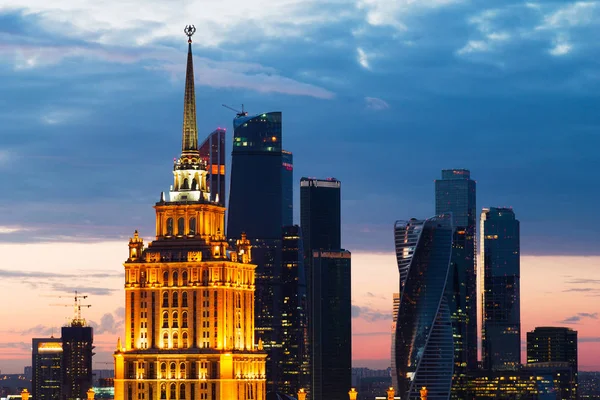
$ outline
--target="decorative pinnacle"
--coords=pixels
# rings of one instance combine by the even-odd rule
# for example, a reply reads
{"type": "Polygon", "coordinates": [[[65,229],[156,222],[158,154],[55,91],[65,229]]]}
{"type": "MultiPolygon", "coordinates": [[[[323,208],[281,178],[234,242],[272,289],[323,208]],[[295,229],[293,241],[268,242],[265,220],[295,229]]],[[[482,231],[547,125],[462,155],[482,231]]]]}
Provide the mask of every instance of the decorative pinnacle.
{"type": "Polygon", "coordinates": [[[192,39],[191,38],[194,34],[196,31],[196,29],[194,25],[186,25],[185,29],[184,27],[184,32],[188,37],[188,43],[192,43],[192,39]]]}

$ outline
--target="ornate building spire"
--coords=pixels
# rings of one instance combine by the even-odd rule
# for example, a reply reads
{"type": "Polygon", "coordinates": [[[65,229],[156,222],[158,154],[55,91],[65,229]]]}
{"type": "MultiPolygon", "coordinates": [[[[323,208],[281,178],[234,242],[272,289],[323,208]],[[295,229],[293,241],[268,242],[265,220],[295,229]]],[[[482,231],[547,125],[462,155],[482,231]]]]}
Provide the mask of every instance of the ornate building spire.
{"type": "Polygon", "coordinates": [[[188,37],[188,50],[185,88],[183,126],[182,133],[182,154],[198,154],[198,137],[196,121],[196,108],[195,95],[194,76],[192,50],[191,46],[192,42],[191,38],[197,29],[193,26],[195,25],[187,25],[184,30],[184,32],[188,37]]]}

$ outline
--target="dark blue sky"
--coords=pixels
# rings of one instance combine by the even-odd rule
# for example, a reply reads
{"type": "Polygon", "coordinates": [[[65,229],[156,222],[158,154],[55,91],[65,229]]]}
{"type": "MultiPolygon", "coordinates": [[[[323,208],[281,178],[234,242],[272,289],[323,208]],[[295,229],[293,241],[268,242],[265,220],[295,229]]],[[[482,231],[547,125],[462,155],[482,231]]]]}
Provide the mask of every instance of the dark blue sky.
{"type": "Polygon", "coordinates": [[[153,0],[133,8],[110,1],[100,7],[92,0],[52,5],[33,0],[25,8],[13,0],[0,3],[0,117],[0,241],[93,240],[128,237],[135,228],[147,237],[153,235],[153,204],[172,182],[172,161],[180,148],[186,40],[181,29],[188,22],[199,27],[194,40],[198,121],[201,137],[219,126],[228,128],[230,148],[233,113],[221,106],[222,102],[237,108],[242,102],[249,112],[283,111],[284,147],[294,153],[296,182],[302,176],[335,177],[343,181],[343,246],[354,251],[392,251],[392,229],[395,219],[430,216],[434,211],[434,182],[443,168],[469,168],[477,182],[477,207],[512,206],[521,222],[523,254],[600,254],[599,177],[600,113],[600,67],[599,62],[600,6],[598,2],[545,1],[541,2],[433,0],[367,0],[327,2],[299,1],[282,6],[261,0],[225,1],[209,6],[190,2],[183,11],[153,0]]]}

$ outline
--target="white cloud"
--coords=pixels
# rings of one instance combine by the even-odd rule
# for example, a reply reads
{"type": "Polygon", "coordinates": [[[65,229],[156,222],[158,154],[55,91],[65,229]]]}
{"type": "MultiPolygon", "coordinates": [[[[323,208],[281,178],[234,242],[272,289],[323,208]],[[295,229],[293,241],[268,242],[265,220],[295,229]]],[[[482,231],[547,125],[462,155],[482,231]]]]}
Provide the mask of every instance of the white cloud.
{"type": "Polygon", "coordinates": [[[387,109],[391,106],[385,101],[379,98],[371,97],[365,97],[366,106],[368,109],[377,110],[382,110],[387,109]]]}
{"type": "Polygon", "coordinates": [[[571,52],[572,48],[572,46],[570,43],[563,39],[557,39],[554,44],[554,47],[549,50],[549,53],[554,56],[562,56],[567,54],[571,52]]]}
{"type": "Polygon", "coordinates": [[[461,55],[466,54],[478,52],[485,52],[490,50],[489,44],[487,42],[479,40],[469,40],[466,45],[457,51],[457,53],[461,55]]]}
{"type": "Polygon", "coordinates": [[[315,24],[321,24],[349,17],[350,9],[344,6],[344,0],[335,0],[328,2],[331,7],[339,6],[337,12],[323,12],[322,2],[315,0],[286,0],[275,2],[267,0],[236,0],[167,2],[160,0],[108,0],[100,2],[93,0],[57,0],[53,1],[41,0],[3,0],[0,4],[0,11],[20,11],[26,16],[35,15],[43,29],[73,37],[84,38],[89,41],[107,44],[143,45],[161,38],[183,38],[183,24],[195,24],[197,31],[194,39],[204,45],[215,46],[227,41],[242,42],[251,37],[267,36],[272,37],[301,36],[304,31],[315,24]],[[250,37],[246,34],[252,32],[250,37]]]}
{"type": "Polygon", "coordinates": [[[577,1],[577,2],[566,5],[545,16],[544,19],[544,23],[537,28],[540,29],[553,29],[571,27],[587,25],[593,22],[598,22],[598,17],[595,13],[599,8],[598,3],[594,1],[577,1]]]}
{"type": "Polygon", "coordinates": [[[434,9],[463,2],[465,0],[357,0],[357,7],[365,12],[365,18],[368,24],[375,26],[389,26],[399,30],[408,30],[402,19],[412,12],[423,11],[429,9],[434,9]]]}
{"type": "Polygon", "coordinates": [[[366,69],[370,69],[370,66],[368,57],[364,50],[361,48],[357,48],[357,60],[360,65],[364,68],[366,69]]]}
{"type": "Polygon", "coordinates": [[[22,227],[20,226],[0,226],[0,234],[9,234],[31,230],[32,229],[22,227]]]}

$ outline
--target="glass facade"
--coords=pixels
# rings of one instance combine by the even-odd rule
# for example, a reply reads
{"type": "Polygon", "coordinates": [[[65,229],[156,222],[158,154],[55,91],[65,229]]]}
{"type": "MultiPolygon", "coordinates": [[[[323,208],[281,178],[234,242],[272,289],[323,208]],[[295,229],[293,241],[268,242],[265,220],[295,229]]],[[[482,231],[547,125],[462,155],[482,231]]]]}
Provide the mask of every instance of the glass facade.
{"type": "Polygon", "coordinates": [[[62,371],[63,357],[62,340],[59,338],[52,338],[42,339],[34,338],[32,341],[32,398],[38,400],[62,400],[62,371]]]}
{"type": "Polygon", "coordinates": [[[475,249],[476,229],[476,182],[470,178],[470,171],[462,169],[442,170],[442,180],[435,180],[435,213],[439,215],[451,212],[454,226],[452,258],[447,287],[448,299],[453,327],[454,347],[454,361],[453,398],[464,398],[464,391],[466,387],[467,371],[477,369],[477,281],[475,249]]]}
{"type": "Polygon", "coordinates": [[[521,364],[520,322],[520,253],[519,222],[515,217],[513,210],[509,208],[483,208],[481,215],[481,250],[480,254],[483,274],[482,279],[482,356],[483,366],[485,370],[515,369],[521,364]]]}
{"type": "Polygon", "coordinates": [[[310,327],[311,331],[311,359],[312,400],[347,399],[352,378],[351,313],[351,253],[345,250],[313,251],[312,257],[313,267],[313,280],[310,287],[311,297],[310,327]]]}
{"type": "Polygon", "coordinates": [[[227,234],[229,238],[239,238],[242,232],[246,233],[249,239],[279,239],[281,234],[284,200],[283,202],[282,155],[282,112],[271,112],[259,115],[238,118],[234,119],[234,133],[232,155],[230,192],[227,227],[227,234]]]}
{"type": "Polygon", "coordinates": [[[427,387],[429,400],[449,400],[451,388],[453,371],[453,341],[450,314],[445,292],[449,270],[452,251],[452,215],[446,214],[424,220],[397,221],[395,225],[395,243],[400,279],[400,300],[396,327],[395,346],[395,362],[400,398],[407,400],[420,399],[420,388],[427,387]]]}
{"type": "Polygon", "coordinates": [[[282,269],[281,276],[282,296],[283,300],[281,306],[281,329],[282,357],[280,367],[282,377],[279,391],[294,397],[300,388],[308,389],[309,379],[307,309],[307,302],[306,281],[304,267],[304,254],[300,226],[284,226],[282,236],[282,269]]]}
{"type": "Polygon", "coordinates": [[[559,362],[568,363],[572,370],[572,381],[570,385],[571,389],[567,396],[562,399],[576,399],[578,386],[578,352],[577,331],[564,327],[537,327],[532,331],[527,333],[527,363],[554,363],[559,362]]]}
{"type": "Polygon", "coordinates": [[[226,202],[226,192],[225,183],[226,169],[225,165],[226,159],[226,148],[225,141],[226,133],[225,129],[218,128],[210,134],[200,146],[199,149],[200,158],[206,165],[208,186],[210,191],[210,201],[219,203],[223,206],[226,202]]]}
{"type": "Polygon", "coordinates": [[[398,314],[399,307],[400,301],[400,293],[393,293],[393,302],[392,325],[392,329],[391,352],[391,375],[392,386],[397,393],[399,391],[398,384],[398,378],[397,373],[395,356],[396,336],[396,330],[398,314]]]}
{"type": "Polygon", "coordinates": [[[309,256],[311,251],[322,249],[341,249],[341,182],[334,178],[320,179],[303,177],[300,182],[301,216],[301,225],[303,232],[305,251],[309,256]]]}

